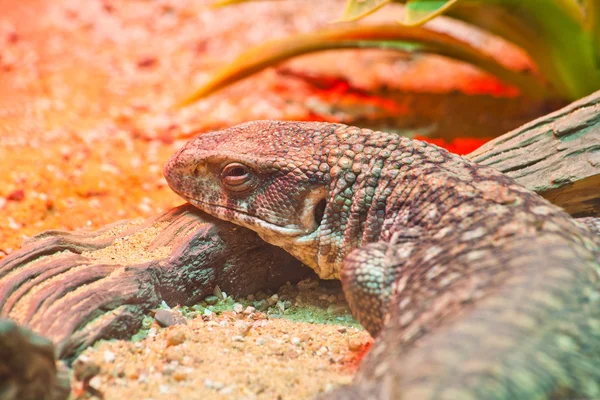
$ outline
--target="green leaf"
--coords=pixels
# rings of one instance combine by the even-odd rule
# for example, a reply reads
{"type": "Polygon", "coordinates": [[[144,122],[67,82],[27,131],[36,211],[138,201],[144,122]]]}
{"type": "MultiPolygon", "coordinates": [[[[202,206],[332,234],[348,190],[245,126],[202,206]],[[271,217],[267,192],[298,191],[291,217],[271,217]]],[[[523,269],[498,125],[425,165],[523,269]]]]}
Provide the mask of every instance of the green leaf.
{"type": "Polygon", "coordinates": [[[448,11],[447,15],[480,27],[514,43],[524,49],[535,62],[543,75],[565,99],[575,100],[600,89],[600,75],[597,69],[589,34],[584,31],[584,19],[580,6],[574,0],[538,0],[534,1],[514,0],[462,0],[448,11]]]}
{"type": "Polygon", "coordinates": [[[460,0],[410,0],[406,2],[405,11],[405,15],[403,23],[410,26],[419,26],[440,15],[448,10],[460,0]]]}
{"type": "Polygon", "coordinates": [[[418,27],[409,27],[394,23],[386,24],[343,24],[312,33],[296,35],[262,44],[243,53],[233,62],[216,73],[208,82],[179,105],[185,106],[211,94],[262,70],[299,55],[326,50],[369,47],[374,48],[392,48],[403,50],[416,46],[421,51],[445,56],[470,63],[520,88],[523,92],[535,97],[549,97],[550,95],[542,81],[533,75],[523,74],[509,69],[500,64],[496,60],[466,43],[445,34],[418,27]]]}
{"type": "Polygon", "coordinates": [[[339,21],[354,21],[362,18],[372,13],[387,4],[393,0],[348,0],[343,14],[339,21]]]}
{"type": "Polygon", "coordinates": [[[600,69],[600,0],[585,0],[584,4],[585,14],[585,23],[586,29],[590,37],[594,51],[594,54],[596,63],[596,67],[600,69]]]}

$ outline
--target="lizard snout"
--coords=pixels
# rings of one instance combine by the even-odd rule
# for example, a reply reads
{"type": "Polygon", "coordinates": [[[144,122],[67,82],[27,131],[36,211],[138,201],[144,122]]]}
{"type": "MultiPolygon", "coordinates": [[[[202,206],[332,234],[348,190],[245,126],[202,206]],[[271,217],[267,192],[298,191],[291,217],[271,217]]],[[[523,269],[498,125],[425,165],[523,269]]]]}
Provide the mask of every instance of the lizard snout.
{"type": "Polygon", "coordinates": [[[169,159],[165,165],[163,173],[166,180],[170,188],[179,195],[187,199],[188,197],[186,188],[190,187],[190,181],[194,176],[195,163],[187,156],[186,147],[184,147],[177,152],[169,159]]]}

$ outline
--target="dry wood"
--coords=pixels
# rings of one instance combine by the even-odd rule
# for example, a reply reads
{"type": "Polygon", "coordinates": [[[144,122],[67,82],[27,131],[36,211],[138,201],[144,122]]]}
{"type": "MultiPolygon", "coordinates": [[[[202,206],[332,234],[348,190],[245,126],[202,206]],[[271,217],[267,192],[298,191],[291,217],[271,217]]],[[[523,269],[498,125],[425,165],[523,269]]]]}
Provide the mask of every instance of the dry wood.
{"type": "Polygon", "coordinates": [[[269,288],[278,288],[289,280],[298,280],[310,272],[282,249],[266,244],[253,232],[216,219],[200,212],[190,205],[183,205],[164,214],[144,221],[127,221],[118,223],[93,232],[70,232],[51,231],[32,238],[18,251],[0,262],[0,315],[12,319],[53,340],[57,345],[60,358],[71,358],[99,339],[127,337],[139,329],[144,315],[164,301],[170,306],[192,304],[213,293],[216,285],[229,294],[245,295],[269,288]]]}
{"type": "Polygon", "coordinates": [[[575,217],[600,216],[600,91],[599,91],[550,114],[539,118],[493,140],[467,156],[472,161],[494,167],[514,178],[523,185],[535,191],[552,202],[562,207],[575,217]]]}

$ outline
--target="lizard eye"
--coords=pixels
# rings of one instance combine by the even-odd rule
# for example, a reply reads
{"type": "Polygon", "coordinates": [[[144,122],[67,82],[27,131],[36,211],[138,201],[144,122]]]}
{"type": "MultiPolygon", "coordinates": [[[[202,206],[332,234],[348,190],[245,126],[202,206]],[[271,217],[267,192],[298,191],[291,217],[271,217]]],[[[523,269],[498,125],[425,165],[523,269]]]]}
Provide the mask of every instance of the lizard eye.
{"type": "Polygon", "coordinates": [[[221,176],[222,182],[226,189],[237,192],[248,190],[251,186],[252,176],[248,167],[242,164],[238,163],[232,163],[227,165],[222,169],[221,176]]]}

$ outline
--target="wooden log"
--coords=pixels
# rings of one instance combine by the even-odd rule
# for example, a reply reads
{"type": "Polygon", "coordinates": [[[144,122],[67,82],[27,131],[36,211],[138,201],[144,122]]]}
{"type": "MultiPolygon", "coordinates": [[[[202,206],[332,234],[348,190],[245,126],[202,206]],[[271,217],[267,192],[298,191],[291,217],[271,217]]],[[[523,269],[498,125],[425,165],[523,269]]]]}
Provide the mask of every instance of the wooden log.
{"type": "Polygon", "coordinates": [[[535,191],[553,203],[562,207],[573,216],[578,217],[592,216],[600,217],[600,90],[559,110],[539,118],[493,140],[466,156],[472,161],[493,167],[516,179],[522,185],[535,191]]]}
{"type": "Polygon", "coordinates": [[[311,272],[282,249],[264,243],[255,233],[209,216],[186,204],[157,217],[142,221],[127,221],[114,224],[93,232],[73,232],[49,231],[31,239],[19,250],[0,262],[0,315],[13,320],[52,340],[61,359],[71,359],[88,346],[100,339],[128,337],[140,328],[143,316],[163,301],[171,306],[192,304],[213,293],[217,285],[225,292],[236,295],[246,295],[264,289],[278,288],[289,280],[298,280],[311,272]]]}

